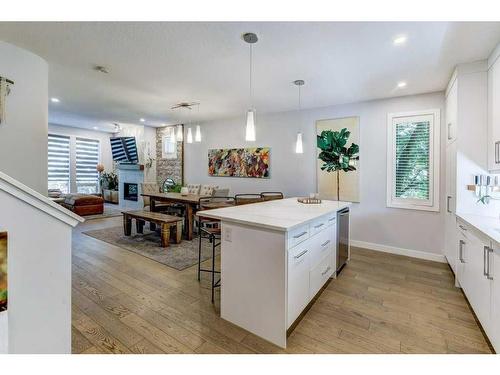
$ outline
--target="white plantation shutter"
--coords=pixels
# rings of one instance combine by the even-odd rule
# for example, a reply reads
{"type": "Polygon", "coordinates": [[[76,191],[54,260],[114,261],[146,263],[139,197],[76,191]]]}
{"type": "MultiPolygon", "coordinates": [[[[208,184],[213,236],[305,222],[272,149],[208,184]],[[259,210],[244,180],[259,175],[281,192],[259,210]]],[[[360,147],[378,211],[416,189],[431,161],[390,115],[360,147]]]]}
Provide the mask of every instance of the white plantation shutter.
{"type": "Polygon", "coordinates": [[[388,155],[387,178],[387,203],[388,207],[404,208],[439,211],[439,133],[440,121],[439,110],[430,110],[408,113],[388,114],[388,155]]]}
{"type": "Polygon", "coordinates": [[[48,134],[48,189],[59,189],[64,193],[70,193],[70,137],[60,135],[48,134]]]}
{"type": "Polygon", "coordinates": [[[396,144],[395,165],[395,196],[398,198],[407,198],[425,200],[429,200],[430,186],[430,157],[429,153],[430,141],[430,121],[410,122],[396,123],[396,129],[395,140],[396,144]]]}
{"type": "Polygon", "coordinates": [[[99,141],[97,140],[76,137],[76,180],[77,192],[90,194],[98,192],[98,174],[96,167],[99,162],[99,141]]]}

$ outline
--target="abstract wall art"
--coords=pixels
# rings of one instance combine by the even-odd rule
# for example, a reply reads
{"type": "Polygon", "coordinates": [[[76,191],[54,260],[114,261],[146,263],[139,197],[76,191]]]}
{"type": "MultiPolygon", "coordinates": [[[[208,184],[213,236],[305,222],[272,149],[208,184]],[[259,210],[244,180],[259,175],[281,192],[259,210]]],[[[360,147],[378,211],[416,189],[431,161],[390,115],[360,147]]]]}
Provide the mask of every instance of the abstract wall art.
{"type": "Polygon", "coordinates": [[[0,232],[0,312],[7,309],[7,232],[0,232]]]}
{"type": "Polygon", "coordinates": [[[208,150],[208,172],[210,176],[219,177],[235,177],[258,178],[270,178],[270,148],[266,147],[256,147],[254,148],[212,149],[208,150]]]}

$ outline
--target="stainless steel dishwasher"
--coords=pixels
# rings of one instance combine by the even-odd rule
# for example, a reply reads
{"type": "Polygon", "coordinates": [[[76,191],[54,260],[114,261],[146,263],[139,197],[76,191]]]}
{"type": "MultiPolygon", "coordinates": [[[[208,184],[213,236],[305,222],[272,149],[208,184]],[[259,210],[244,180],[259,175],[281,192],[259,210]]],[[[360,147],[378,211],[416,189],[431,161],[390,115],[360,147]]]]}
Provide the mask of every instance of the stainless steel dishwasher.
{"type": "Polygon", "coordinates": [[[348,261],[349,255],[349,216],[350,212],[349,208],[341,209],[337,214],[337,271],[337,276],[348,261]]]}

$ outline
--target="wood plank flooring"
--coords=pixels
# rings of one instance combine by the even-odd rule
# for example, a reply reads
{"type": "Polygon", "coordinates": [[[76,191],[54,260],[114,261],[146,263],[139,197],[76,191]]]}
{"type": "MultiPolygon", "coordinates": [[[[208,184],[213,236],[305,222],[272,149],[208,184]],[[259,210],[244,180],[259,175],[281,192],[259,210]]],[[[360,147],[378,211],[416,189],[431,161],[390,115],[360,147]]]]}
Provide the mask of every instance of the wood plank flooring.
{"type": "Polygon", "coordinates": [[[73,246],[72,343],[73,353],[492,353],[461,291],[454,286],[453,276],[447,265],[438,263],[360,249],[352,249],[352,259],[338,278],[329,284],[289,337],[287,350],[282,349],[220,318],[218,299],[214,307],[210,302],[209,279],[205,276],[200,284],[196,279],[196,266],[180,272],[136,254],[82,234],[84,230],[121,225],[121,217],[87,221],[74,230],[73,246]]]}

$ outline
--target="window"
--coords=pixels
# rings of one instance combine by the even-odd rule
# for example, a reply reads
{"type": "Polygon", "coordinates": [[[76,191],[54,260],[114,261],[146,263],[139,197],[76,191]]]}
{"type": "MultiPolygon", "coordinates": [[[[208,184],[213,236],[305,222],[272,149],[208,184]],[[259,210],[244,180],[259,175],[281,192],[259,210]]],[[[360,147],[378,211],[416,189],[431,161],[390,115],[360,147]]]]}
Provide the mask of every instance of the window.
{"type": "Polygon", "coordinates": [[[430,110],[407,113],[388,114],[388,152],[387,181],[387,207],[435,211],[439,211],[439,150],[440,114],[439,110],[430,110]]]}
{"type": "Polygon", "coordinates": [[[77,193],[92,194],[98,192],[98,174],[96,167],[99,162],[99,141],[97,140],[76,137],[76,185],[77,193]]]}
{"type": "Polygon", "coordinates": [[[48,189],[58,189],[65,193],[70,193],[70,137],[60,135],[48,134],[48,189]]]}

